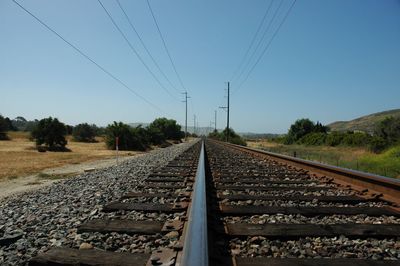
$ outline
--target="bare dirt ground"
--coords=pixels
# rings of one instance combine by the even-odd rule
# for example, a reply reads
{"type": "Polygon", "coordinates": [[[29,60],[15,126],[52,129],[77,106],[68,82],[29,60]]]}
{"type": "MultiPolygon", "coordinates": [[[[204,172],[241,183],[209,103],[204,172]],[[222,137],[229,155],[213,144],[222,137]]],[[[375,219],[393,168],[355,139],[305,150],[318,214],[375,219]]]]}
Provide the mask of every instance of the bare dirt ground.
{"type": "MultiPolygon", "coordinates": [[[[10,195],[37,189],[44,186],[48,185],[61,179],[80,174],[86,171],[91,171],[104,168],[111,166],[116,165],[116,159],[115,158],[111,159],[104,159],[76,164],[68,164],[61,167],[52,168],[46,169],[39,173],[26,176],[23,176],[11,179],[6,179],[0,180],[0,200],[10,195]]],[[[131,158],[135,156],[127,156],[119,158],[119,162],[122,162],[131,158]]]]}
{"type": "MultiPolygon", "coordinates": [[[[86,170],[98,169],[110,166],[116,164],[116,152],[106,148],[102,139],[98,139],[98,143],[87,143],[75,142],[68,138],[68,147],[72,152],[46,152],[42,153],[37,151],[33,142],[29,140],[29,134],[25,132],[8,132],[11,140],[7,141],[0,141],[0,199],[12,194],[37,188],[51,183],[57,180],[81,173],[86,170]]],[[[119,160],[122,161],[133,157],[143,153],[141,152],[119,151],[119,160]]]]}
{"type": "MultiPolygon", "coordinates": [[[[71,152],[38,152],[35,148],[35,143],[29,140],[29,133],[23,132],[8,132],[12,140],[6,141],[0,141],[0,180],[10,179],[14,179],[21,176],[26,176],[38,173],[45,169],[59,167],[69,164],[78,164],[83,162],[94,161],[101,159],[108,159],[115,158],[115,151],[107,149],[103,140],[99,138],[97,143],[89,143],[75,142],[68,138],[68,143],[67,148],[71,150],[71,152]]],[[[120,151],[119,156],[129,156],[141,153],[140,152],[124,151],[120,151]]]]}

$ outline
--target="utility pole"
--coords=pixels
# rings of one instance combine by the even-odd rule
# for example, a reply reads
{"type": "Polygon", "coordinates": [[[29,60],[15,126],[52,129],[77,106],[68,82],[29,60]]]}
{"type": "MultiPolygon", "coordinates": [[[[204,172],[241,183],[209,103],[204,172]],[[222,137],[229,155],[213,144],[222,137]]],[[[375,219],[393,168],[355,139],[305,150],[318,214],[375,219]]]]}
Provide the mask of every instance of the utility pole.
{"type": "Polygon", "coordinates": [[[194,114],[193,117],[193,134],[195,134],[195,119],[196,119],[194,114]]]}
{"type": "Polygon", "coordinates": [[[215,113],[214,121],[215,131],[217,131],[217,110],[214,111],[215,113]]]}
{"type": "Polygon", "coordinates": [[[227,106],[220,107],[218,107],[227,111],[227,124],[226,131],[227,129],[226,138],[226,142],[229,142],[229,119],[230,103],[230,82],[227,82],[228,87],[227,94],[227,106]]]}
{"type": "Polygon", "coordinates": [[[228,88],[227,103],[227,134],[226,139],[227,137],[227,142],[229,142],[229,121],[230,105],[230,83],[228,80],[227,84],[228,88]]]}
{"type": "Polygon", "coordinates": [[[182,102],[185,102],[185,142],[187,139],[187,99],[191,97],[188,97],[186,90],[185,92],[181,93],[185,95],[185,100],[182,102]]]}

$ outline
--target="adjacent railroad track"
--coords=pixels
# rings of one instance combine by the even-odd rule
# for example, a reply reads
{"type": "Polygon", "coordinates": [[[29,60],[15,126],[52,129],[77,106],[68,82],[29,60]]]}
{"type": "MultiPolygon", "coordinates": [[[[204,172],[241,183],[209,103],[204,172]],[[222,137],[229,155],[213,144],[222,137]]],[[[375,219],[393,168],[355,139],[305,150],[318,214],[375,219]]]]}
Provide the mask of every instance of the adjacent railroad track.
{"type": "Polygon", "coordinates": [[[30,261],[29,265],[232,265],[244,266],[267,265],[400,265],[400,213],[398,204],[400,199],[400,182],[394,180],[293,158],[207,140],[198,142],[167,165],[154,171],[131,192],[121,196],[120,200],[104,205],[102,219],[87,219],[77,229],[80,234],[93,234],[107,242],[113,234],[125,234],[127,243],[131,240],[144,242],[147,248],[127,251],[118,249],[118,245],[126,243],[107,243],[106,248],[82,248],[59,247],[40,254],[30,261]],[[155,220],[147,219],[157,212],[155,220]]]}

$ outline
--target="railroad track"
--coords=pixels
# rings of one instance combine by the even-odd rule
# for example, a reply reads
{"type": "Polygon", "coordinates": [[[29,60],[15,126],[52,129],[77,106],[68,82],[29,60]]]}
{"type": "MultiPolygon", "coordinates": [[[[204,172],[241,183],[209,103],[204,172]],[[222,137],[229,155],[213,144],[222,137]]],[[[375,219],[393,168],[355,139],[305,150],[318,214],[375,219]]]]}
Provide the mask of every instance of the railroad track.
{"type": "Polygon", "coordinates": [[[148,249],[125,252],[117,247],[122,243],[108,243],[107,248],[81,249],[64,247],[51,249],[32,259],[28,265],[246,265],[400,265],[400,214],[398,206],[400,182],[333,167],[329,167],[304,161],[212,141],[197,143],[166,166],[154,171],[133,191],[121,196],[119,201],[109,203],[103,207],[104,217],[85,221],[77,230],[83,234],[96,234],[107,242],[112,234],[127,234],[126,241],[137,240],[148,243],[148,249]],[[157,213],[157,220],[151,220],[152,213],[157,213]],[[137,219],[138,212],[145,219],[137,219]]]}

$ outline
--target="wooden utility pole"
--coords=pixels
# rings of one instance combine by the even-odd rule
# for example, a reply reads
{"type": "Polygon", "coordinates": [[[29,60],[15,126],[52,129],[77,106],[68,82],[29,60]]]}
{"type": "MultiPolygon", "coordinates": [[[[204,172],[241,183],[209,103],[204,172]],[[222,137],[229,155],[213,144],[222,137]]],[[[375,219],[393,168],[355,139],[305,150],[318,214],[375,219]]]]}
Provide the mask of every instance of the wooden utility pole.
{"type": "Polygon", "coordinates": [[[196,134],[196,115],[194,115],[194,122],[193,126],[194,134],[196,134]]]}
{"type": "Polygon", "coordinates": [[[191,97],[188,97],[187,92],[186,92],[181,93],[185,95],[185,100],[182,102],[185,102],[185,142],[187,139],[187,99],[191,97]]]}
{"type": "MultiPolygon", "coordinates": [[[[230,82],[227,82],[228,87],[227,94],[227,106],[220,107],[218,107],[227,111],[227,122],[226,131],[227,129],[226,137],[226,141],[229,142],[229,119],[230,103],[230,82]]],[[[216,121],[216,116],[215,119],[216,121]]]]}
{"type": "Polygon", "coordinates": [[[217,131],[217,110],[214,111],[215,113],[214,121],[215,131],[217,131]]]}
{"type": "Polygon", "coordinates": [[[229,121],[230,105],[230,82],[228,81],[227,83],[228,87],[227,104],[227,132],[226,141],[229,142],[229,121]]]}

